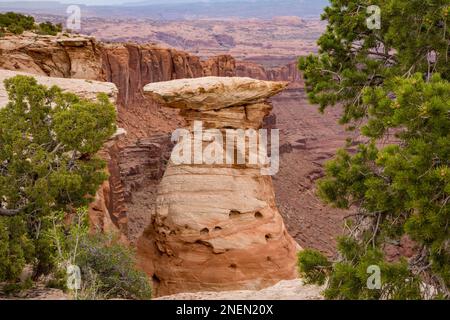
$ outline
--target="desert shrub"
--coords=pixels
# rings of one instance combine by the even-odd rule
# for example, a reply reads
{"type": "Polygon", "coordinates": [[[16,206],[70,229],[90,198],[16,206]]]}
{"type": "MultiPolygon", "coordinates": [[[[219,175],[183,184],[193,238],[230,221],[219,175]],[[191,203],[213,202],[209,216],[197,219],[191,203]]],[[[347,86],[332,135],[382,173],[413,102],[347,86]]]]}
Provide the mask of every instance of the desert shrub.
{"type": "Polygon", "coordinates": [[[31,30],[33,29],[35,25],[35,21],[33,17],[24,15],[22,14],[12,12],[8,12],[6,13],[0,14],[0,27],[5,28],[12,32],[14,32],[10,30],[13,28],[19,28],[22,30],[31,30]]]}
{"type": "Polygon", "coordinates": [[[409,272],[408,268],[408,264],[406,260],[402,260],[390,263],[385,261],[383,252],[377,249],[371,248],[367,250],[363,250],[357,242],[350,237],[341,237],[338,241],[339,253],[343,255],[342,259],[336,261],[332,264],[327,258],[319,252],[314,250],[305,250],[299,253],[298,262],[300,273],[309,283],[313,283],[321,285],[325,283],[327,284],[323,293],[326,299],[343,299],[347,300],[366,299],[421,299],[420,279],[409,272]],[[381,278],[380,287],[375,290],[368,286],[368,268],[371,266],[376,266],[380,268],[380,272],[381,278]]]}
{"type": "Polygon", "coordinates": [[[34,247],[26,231],[26,226],[21,216],[8,218],[4,217],[0,217],[0,282],[18,278],[26,264],[32,262],[34,247]]]}
{"type": "Polygon", "coordinates": [[[60,32],[62,31],[62,25],[60,24],[52,24],[52,23],[47,21],[47,22],[40,23],[37,28],[37,32],[40,34],[49,35],[55,35],[60,32]]]}
{"type": "Polygon", "coordinates": [[[25,30],[22,26],[18,25],[12,25],[8,27],[7,30],[12,33],[18,35],[22,34],[25,30]]]}
{"type": "Polygon", "coordinates": [[[9,282],[3,284],[2,288],[2,292],[6,295],[12,295],[17,294],[25,290],[31,289],[33,287],[34,283],[31,278],[29,278],[22,282],[17,282],[13,283],[9,282]]]}
{"type": "Polygon", "coordinates": [[[143,272],[136,269],[135,253],[132,249],[121,244],[117,240],[113,235],[97,234],[84,238],[80,244],[80,253],[76,260],[76,264],[80,266],[83,276],[83,280],[88,288],[96,288],[96,292],[105,298],[144,299],[151,299],[151,287],[147,275],[143,272]]]}
{"type": "Polygon", "coordinates": [[[112,298],[135,299],[151,299],[151,287],[147,275],[136,269],[135,253],[133,249],[121,243],[115,234],[89,234],[86,209],[81,208],[70,218],[71,222],[65,225],[62,221],[67,220],[67,216],[62,212],[56,213],[50,217],[53,227],[50,231],[46,233],[45,238],[50,239],[55,248],[55,253],[54,259],[59,267],[58,271],[49,286],[63,288],[65,289],[67,265],[77,265],[81,271],[82,286],[79,291],[74,292],[77,299],[108,299],[112,298]]]}

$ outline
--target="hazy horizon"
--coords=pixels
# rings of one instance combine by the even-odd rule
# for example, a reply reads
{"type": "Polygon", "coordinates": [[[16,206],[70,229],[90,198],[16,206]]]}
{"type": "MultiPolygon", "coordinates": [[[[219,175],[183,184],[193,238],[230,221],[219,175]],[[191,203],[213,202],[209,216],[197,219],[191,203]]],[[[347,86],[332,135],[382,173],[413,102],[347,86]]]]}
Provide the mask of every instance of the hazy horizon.
{"type": "Polygon", "coordinates": [[[269,19],[278,16],[319,17],[324,7],[328,4],[328,0],[211,0],[95,0],[91,1],[85,0],[64,0],[48,1],[36,0],[20,1],[0,0],[0,11],[14,11],[31,14],[39,14],[66,15],[67,7],[71,4],[77,4],[81,6],[84,17],[121,18],[148,18],[158,20],[171,20],[199,18],[222,18],[233,17],[269,19]]]}
{"type": "MultiPolygon", "coordinates": [[[[21,3],[34,2],[51,2],[67,4],[79,4],[95,6],[98,5],[119,5],[142,4],[146,4],[150,5],[155,4],[174,4],[197,3],[207,3],[228,2],[232,2],[237,0],[46,0],[22,0],[16,1],[4,0],[0,0],[0,3],[8,3],[13,2],[17,4],[21,3]]],[[[298,0],[299,3],[309,2],[313,2],[316,0],[298,0]]],[[[245,2],[260,2],[260,0],[239,0],[245,2]]],[[[280,0],[271,0],[275,2],[280,0]]]]}

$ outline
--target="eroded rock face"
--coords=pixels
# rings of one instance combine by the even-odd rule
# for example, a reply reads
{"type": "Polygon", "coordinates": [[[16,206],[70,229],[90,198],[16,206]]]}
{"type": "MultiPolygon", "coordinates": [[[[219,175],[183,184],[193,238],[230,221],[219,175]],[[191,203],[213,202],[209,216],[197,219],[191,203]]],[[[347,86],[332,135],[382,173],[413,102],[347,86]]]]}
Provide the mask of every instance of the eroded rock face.
{"type": "Polygon", "coordinates": [[[236,77],[204,77],[195,79],[181,79],[168,82],[153,83],[144,87],[144,91],[158,101],[170,107],[185,110],[187,109],[200,111],[213,110],[220,110],[228,107],[253,105],[257,103],[262,103],[270,96],[274,95],[284,89],[288,83],[277,82],[259,81],[250,78],[236,77]]]}
{"type": "Polygon", "coordinates": [[[104,44],[102,54],[103,69],[105,70],[107,80],[116,84],[120,89],[119,102],[124,105],[136,104],[142,101],[143,95],[142,87],[149,83],[186,78],[194,78],[206,76],[235,76],[235,59],[228,55],[213,57],[205,61],[201,61],[199,57],[191,55],[185,52],[167,48],[162,48],[153,44],[140,45],[128,43],[130,44],[104,44]]]}
{"type": "MultiPolygon", "coordinates": [[[[91,208],[91,216],[95,218],[95,225],[102,230],[118,229],[133,242],[140,228],[135,227],[142,221],[140,216],[128,224],[128,215],[133,216],[145,206],[154,206],[153,198],[140,199],[141,193],[147,193],[146,186],[142,181],[151,182],[152,187],[159,183],[160,177],[154,178],[145,173],[149,170],[160,170],[165,167],[164,161],[158,163],[158,159],[163,158],[167,148],[171,147],[169,142],[156,136],[162,133],[170,133],[175,129],[185,125],[185,120],[192,121],[201,119],[207,127],[255,128],[259,127],[260,119],[270,111],[271,106],[238,106],[217,110],[201,111],[189,109],[183,110],[182,116],[178,115],[176,109],[163,108],[150,97],[143,94],[143,84],[177,79],[210,76],[233,76],[237,75],[256,77],[261,79],[288,80],[278,76],[270,76],[271,70],[255,67],[256,72],[251,68],[239,69],[239,63],[229,55],[221,55],[204,61],[197,57],[181,51],[148,44],[143,45],[131,44],[110,44],[98,42],[94,38],[85,36],[42,36],[27,32],[20,36],[8,36],[0,39],[0,68],[29,72],[41,76],[43,82],[50,85],[49,77],[60,77],[56,80],[62,88],[65,82],[72,90],[76,83],[77,93],[88,98],[95,98],[97,92],[110,91],[110,87],[91,80],[106,80],[115,84],[118,90],[113,94],[118,106],[118,125],[126,129],[127,135],[117,144],[105,146],[104,159],[108,160],[109,179],[98,192],[96,201],[91,208]],[[149,163],[141,165],[140,161],[146,161],[147,150],[139,144],[139,140],[150,138],[156,138],[156,143],[162,146],[151,151],[156,154],[149,163]],[[86,78],[90,80],[72,81],[73,78],[86,78]],[[136,202],[132,197],[138,192],[136,202]],[[136,149],[141,151],[129,153],[136,149]]],[[[0,101],[6,101],[6,96],[0,93],[0,101]]]]}
{"type": "Polygon", "coordinates": [[[74,93],[83,98],[91,100],[96,100],[98,93],[105,93],[113,104],[115,104],[118,96],[118,88],[112,83],[80,79],[70,79],[54,77],[42,76],[34,74],[0,69],[0,108],[5,105],[8,101],[7,93],[4,87],[4,80],[11,78],[18,75],[26,76],[30,76],[36,79],[39,84],[49,87],[54,86],[54,85],[59,87],[64,91],[74,93]]]}
{"type": "Polygon", "coordinates": [[[102,68],[100,49],[99,45],[94,38],[85,36],[54,36],[38,35],[28,32],[20,36],[6,36],[0,39],[0,68],[9,70],[22,71],[39,75],[54,77],[99,80],[105,80],[104,74],[102,68]]]}
{"type": "MultiPolygon", "coordinates": [[[[296,278],[295,268],[297,245],[287,232],[282,219],[276,207],[271,177],[262,175],[259,167],[250,165],[186,164],[176,165],[172,158],[158,189],[156,213],[151,217],[151,222],[138,241],[138,256],[141,267],[153,278],[156,295],[164,295],[182,292],[215,291],[245,289],[256,290],[272,285],[282,280],[296,278]]],[[[171,107],[180,108],[188,123],[199,120],[207,121],[207,127],[224,131],[229,128],[258,129],[271,108],[266,99],[281,91],[287,84],[240,78],[207,77],[202,79],[180,80],[147,85],[144,91],[171,107]]],[[[188,130],[193,131],[193,127],[189,125],[188,130]]]]}
{"type": "Polygon", "coordinates": [[[302,78],[296,62],[293,62],[283,66],[278,67],[266,68],[259,64],[247,61],[236,61],[236,76],[241,77],[248,77],[256,79],[274,81],[288,81],[293,82],[300,81],[302,78]]]}

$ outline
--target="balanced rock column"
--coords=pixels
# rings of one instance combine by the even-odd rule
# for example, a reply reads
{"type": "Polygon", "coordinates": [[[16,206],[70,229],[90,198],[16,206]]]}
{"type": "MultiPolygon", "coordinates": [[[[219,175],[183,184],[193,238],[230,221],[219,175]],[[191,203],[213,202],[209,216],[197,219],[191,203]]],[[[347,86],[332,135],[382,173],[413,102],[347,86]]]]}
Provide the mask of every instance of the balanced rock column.
{"type": "MultiPolygon", "coordinates": [[[[152,221],[138,241],[138,254],[139,264],[153,279],[155,293],[159,296],[183,292],[235,290],[258,290],[275,284],[279,281],[296,277],[296,253],[299,247],[286,230],[281,216],[276,207],[271,176],[261,174],[261,166],[248,164],[221,164],[191,163],[179,164],[171,158],[158,190],[156,213],[152,217],[152,221]]],[[[285,89],[286,83],[262,81],[246,78],[205,77],[196,79],[185,79],[148,84],[144,89],[145,93],[169,107],[180,109],[188,124],[187,130],[194,136],[195,123],[201,122],[204,130],[217,129],[225,134],[233,129],[260,129],[265,116],[273,109],[267,99],[285,89]]],[[[211,139],[204,138],[202,144],[206,146],[211,139]]]]}

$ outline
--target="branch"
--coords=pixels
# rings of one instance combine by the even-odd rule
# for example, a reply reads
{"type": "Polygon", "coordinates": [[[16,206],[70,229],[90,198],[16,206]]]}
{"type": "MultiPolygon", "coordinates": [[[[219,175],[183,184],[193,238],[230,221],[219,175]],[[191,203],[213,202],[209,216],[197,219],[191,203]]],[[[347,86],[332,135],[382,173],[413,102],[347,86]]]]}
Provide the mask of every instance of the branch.
{"type": "Polygon", "coordinates": [[[353,217],[357,216],[370,217],[374,217],[374,214],[366,213],[368,214],[364,213],[353,213],[355,214],[350,214],[345,216],[344,218],[343,216],[343,220],[353,217]]]}
{"type": "Polygon", "coordinates": [[[49,153],[54,154],[64,145],[61,143],[60,143],[49,153]]]}
{"type": "Polygon", "coordinates": [[[23,210],[21,209],[5,209],[0,207],[0,216],[14,216],[18,214],[23,210]]]}
{"type": "Polygon", "coordinates": [[[329,70],[325,69],[321,69],[322,73],[323,72],[329,73],[337,77],[337,80],[340,82],[342,82],[342,79],[340,75],[336,72],[329,70]]]}
{"type": "Polygon", "coordinates": [[[396,59],[395,55],[387,54],[382,52],[374,51],[369,51],[367,52],[369,55],[373,55],[383,57],[387,59],[387,60],[391,60],[395,62],[397,62],[397,57],[396,59]]]}

